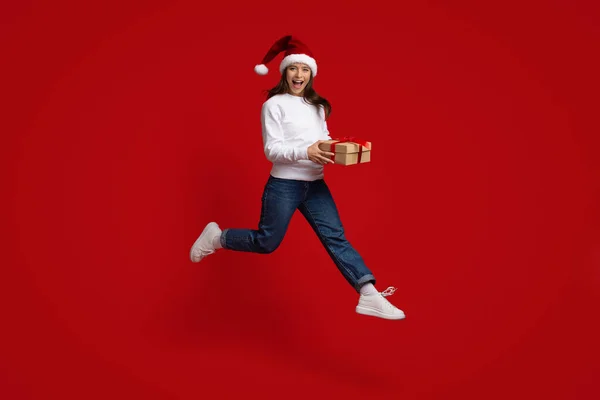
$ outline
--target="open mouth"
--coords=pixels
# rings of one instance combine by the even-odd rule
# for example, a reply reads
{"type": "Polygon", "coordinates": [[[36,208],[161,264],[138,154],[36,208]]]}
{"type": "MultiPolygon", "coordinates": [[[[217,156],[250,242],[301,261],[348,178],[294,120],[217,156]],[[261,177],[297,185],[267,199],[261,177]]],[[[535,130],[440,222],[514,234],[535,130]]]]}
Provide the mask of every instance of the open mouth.
{"type": "Polygon", "coordinates": [[[297,89],[301,88],[304,82],[305,81],[299,80],[292,80],[293,87],[297,89]]]}

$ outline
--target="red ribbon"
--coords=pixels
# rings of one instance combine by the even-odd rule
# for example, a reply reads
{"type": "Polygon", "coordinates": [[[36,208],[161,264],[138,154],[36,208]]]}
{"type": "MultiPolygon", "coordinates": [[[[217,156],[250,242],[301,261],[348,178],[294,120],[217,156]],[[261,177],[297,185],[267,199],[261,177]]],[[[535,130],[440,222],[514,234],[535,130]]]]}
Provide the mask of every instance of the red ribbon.
{"type": "Polygon", "coordinates": [[[338,143],[343,143],[350,142],[355,143],[359,145],[358,158],[357,163],[360,163],[362,158],[363,146],[370,150],[370,146],[368,141],[351,136],[347,136],[340,139],[332,139],[335,141],[331,143],[331,150],[334,154],[330,158],[335,161],[335,145],[338,143]]]}

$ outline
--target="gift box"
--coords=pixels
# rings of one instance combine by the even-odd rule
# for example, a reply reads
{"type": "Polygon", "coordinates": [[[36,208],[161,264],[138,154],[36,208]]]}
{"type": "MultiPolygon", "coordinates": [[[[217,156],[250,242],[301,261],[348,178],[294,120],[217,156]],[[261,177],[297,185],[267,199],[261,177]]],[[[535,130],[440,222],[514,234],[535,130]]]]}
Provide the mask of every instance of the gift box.
{"type": "Polygon", "coordinates": [[[336,164],[345,165],[349,165],[370,162],[371,142],[365,141],[357,138],[349,137],[350,138],[334,139],[325,141],[318,146],[323,151],[332,152],[335,154],[331,158],[336,164]]]}

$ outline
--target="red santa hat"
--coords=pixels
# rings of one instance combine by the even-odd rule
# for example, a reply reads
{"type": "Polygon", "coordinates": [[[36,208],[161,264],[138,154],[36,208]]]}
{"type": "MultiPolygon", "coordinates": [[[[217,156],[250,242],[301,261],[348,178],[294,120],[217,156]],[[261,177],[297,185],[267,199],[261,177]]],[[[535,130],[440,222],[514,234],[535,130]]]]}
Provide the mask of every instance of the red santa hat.
{"type": "Polygon", "coordinates": [[[311,68],[313,78],[317,75],[317,64],[312,53],[305,44],[296,38],[289,35],[283,37],[276,41],[263,58],[262,63],[254,67],[255,72],[260,75],[266,75],[269,71],[266,64],[275,58],[280,52],[285,51],[284,57],[280,64],[279,69],[281,74],[290,65],[294,63],[301,63],[306,64],[311,68]]]}

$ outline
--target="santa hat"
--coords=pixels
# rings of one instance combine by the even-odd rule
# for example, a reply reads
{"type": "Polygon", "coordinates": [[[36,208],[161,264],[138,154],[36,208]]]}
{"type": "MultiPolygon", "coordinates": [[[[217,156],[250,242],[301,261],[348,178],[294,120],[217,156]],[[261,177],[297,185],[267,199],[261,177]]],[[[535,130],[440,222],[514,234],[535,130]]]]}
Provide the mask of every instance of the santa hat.
{"type": "Polygon", "coordinates": [[[274,59],[277,55],[283,51],[285,51],[284,57],[280,64],[279,69],[281,74],[290,65],[294,63],[300,63],[307,64],[312,71],[312,75],[314,78],[317,74],[317,64],[311,52],[306,45],[296,38],[289,35],[281,38],[275,42],[264,57],[261,64],[255,66],[254,71],[260,75],[266,75],[269,71],[265,64],[274,59]]]}

